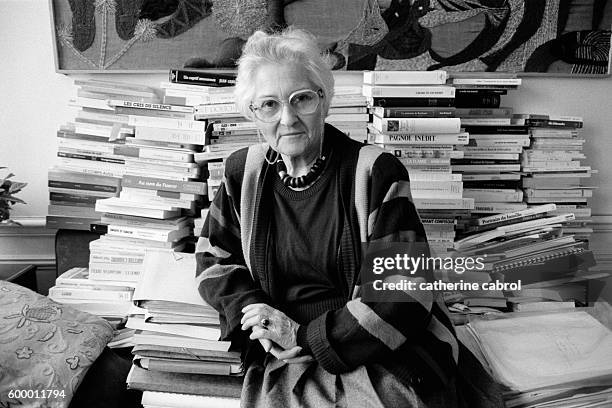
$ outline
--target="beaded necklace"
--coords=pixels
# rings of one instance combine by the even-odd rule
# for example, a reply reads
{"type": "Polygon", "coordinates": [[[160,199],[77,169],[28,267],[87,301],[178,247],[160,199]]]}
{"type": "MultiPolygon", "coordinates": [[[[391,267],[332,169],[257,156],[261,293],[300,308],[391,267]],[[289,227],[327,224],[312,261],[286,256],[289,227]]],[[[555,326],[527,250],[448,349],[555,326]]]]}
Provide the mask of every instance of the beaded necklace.
{"type": "Polygon", "coordinates": [[[319,176],[322,173],[327,157],[326,155],[321,155],[315,162],[310,169],[307,174],[299,177],[293,177],[288,174],[286,166],[282,158],[279,158],[277,162],[277,170],[281,180],[285,186],[293,188],[303,188],[308,186],[314,182],[319,176]]]}

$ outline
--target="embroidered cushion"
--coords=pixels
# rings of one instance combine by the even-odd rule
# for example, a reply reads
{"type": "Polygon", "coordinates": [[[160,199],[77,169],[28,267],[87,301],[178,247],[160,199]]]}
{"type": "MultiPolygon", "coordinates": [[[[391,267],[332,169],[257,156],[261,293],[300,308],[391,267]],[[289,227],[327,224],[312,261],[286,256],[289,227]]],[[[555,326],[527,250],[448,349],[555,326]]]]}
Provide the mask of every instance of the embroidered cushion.
{"type": "Polygon", "coordinates": [[[26,288],[4,281],[0,281],[0,407],[11,406],[48,407],[67,407],[73,395],[89,368],[112,338],[113,330],[109,323],[98,317],[55,302],[26,288]]]}

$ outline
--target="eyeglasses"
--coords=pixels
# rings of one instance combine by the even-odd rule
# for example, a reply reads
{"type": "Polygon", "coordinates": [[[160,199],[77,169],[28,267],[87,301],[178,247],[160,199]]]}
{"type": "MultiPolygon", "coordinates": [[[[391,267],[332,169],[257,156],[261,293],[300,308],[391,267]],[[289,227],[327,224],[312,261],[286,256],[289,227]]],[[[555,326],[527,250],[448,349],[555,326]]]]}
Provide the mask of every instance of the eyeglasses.
{"type": "Polygon", "coordinates": [[[298,115],[308,115],[312,114],[316,111],[323,96],[323,90],[316,91],[308,89],[296,91],[290,95],[286,102],[274,97],[267,97],[255,100],[249,107],[257,119],[264,122],[275,122],[281,119],[283,107],[287,102],[298,115]]]}

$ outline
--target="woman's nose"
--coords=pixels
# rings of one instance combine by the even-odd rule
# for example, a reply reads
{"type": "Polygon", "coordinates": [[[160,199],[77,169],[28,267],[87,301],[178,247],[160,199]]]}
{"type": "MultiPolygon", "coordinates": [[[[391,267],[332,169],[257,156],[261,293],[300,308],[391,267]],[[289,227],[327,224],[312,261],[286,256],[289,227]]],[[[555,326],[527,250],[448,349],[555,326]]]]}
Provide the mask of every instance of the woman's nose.
{"type": "Polygon", "coordinates": [[[291,105],[287,103],[283,103],[282,105],[281,112],[280,123],[286,126],[289,126],[295,123],[298,119],[298,118],[297,114],[295,110],[291,105]]]}

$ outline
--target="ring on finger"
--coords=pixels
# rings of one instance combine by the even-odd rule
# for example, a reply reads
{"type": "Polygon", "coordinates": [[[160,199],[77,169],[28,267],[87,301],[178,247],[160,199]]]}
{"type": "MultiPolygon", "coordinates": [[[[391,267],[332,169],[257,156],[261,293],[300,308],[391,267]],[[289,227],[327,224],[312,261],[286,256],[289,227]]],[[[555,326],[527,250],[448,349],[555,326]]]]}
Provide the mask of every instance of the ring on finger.
{"type": "Polygon", "coordinates": [[[262,318],[260,321],[260,325],[265,328],[267,328],[270,324],[270,320],[267,318],[262,318]]]}

